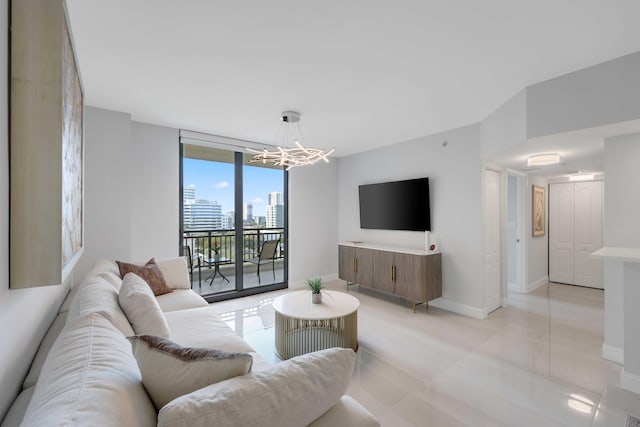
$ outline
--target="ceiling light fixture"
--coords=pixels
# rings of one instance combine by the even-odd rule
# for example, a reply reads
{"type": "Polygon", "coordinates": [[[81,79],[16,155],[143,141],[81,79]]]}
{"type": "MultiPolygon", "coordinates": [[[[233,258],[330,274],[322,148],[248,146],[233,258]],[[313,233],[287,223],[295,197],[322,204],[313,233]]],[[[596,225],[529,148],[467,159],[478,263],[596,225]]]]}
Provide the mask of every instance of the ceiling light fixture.
{"type": "Polygon", "coordinates": [[[276,142],[282,132],[283,145],[278,145],[276,150],[270,151],[266,149],[258,150],[247,148],[247,150],[255,154],[249,163],[264,163],[270,162],[276,165],[280,165],[285,166],[287,171],[293,167],[309,165],[314,164],[321,160],[329,162],[328,156],[333,153],[334,148],[327,152],[321,149],[304,147],[299,140],[303,138],[299,123],[300,119],[300,113],[293,111],[284,111],[281,117],[282,123],[276,135],[276,142]],[[294,124],[300,138],[293,138],[293,132],[290,131],[294,124]],[[293,146],[288,142],[291,136],[293,139],[293,146]]]}
{"type": "Polygon", "coordinates": [[[560,161],[560,155],[556,153],[548,153],[546,154],[541,154],[529,156],[527,160],[527,166],[544,166],[558,164],[560,161]]]}

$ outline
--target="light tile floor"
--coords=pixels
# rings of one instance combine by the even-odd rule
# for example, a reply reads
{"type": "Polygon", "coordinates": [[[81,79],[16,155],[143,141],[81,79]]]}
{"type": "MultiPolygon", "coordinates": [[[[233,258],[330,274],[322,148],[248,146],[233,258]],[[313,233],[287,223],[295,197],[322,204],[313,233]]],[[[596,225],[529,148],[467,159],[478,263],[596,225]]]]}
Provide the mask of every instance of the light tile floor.
{"type": "MultiPolygon", "coordinates": [[[[530,294],[510,294],[508,306],[494,312],[485,320],[477,320],[432,307],[427,310],[422,305],[414,315],[408,302],[351,287],[349,292],[360,300],[359,319],[359,347],[356,365],[348,392],[380,419],[384,426],[625,426],[627,414],[640,418],[640,396],[621,389],[619,384],[620,366],[600,358],[603,335],[603,291],[549,283],[530,294]]],[[[274,353],[274,317],[271,301],[288,289],[214,304],[214,309],[267,360],[279,362],[274,353]]],[[[329,289],[347,291],[343,281],[329,283],[329,289]]]]}

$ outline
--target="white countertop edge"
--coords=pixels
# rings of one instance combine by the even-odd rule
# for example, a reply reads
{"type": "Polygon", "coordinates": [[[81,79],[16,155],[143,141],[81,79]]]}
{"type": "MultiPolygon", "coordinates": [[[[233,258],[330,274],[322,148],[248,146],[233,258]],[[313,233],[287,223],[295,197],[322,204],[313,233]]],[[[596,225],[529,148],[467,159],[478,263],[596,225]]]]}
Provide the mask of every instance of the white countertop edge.
{"type": "Polygon", "coordinates": [[[388,246],[383,244],[378,244],[365,242],[361,243],[345,242],[340,242],[339,245],[353,247],[368,249],[379,250],[393,252],[416,255],[432,255],[439,254],[440,251],[429,252],[425,250],[413,248],[405,248],[392,246],[388,246]]]}
{"type": "Polygon", "coordinates": [[[609,259],[627,262],[633,262],[640,263],[640,248],[633,248],[617,247],[605,246],[594,252],[590,255],[595,258],[609,259]]]}

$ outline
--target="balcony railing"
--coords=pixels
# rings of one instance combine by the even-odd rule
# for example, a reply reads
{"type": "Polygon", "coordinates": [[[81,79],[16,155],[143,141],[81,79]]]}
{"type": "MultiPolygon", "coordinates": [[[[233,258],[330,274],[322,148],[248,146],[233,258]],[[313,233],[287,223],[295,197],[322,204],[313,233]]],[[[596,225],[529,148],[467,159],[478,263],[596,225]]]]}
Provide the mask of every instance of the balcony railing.
{"type": "MultiPolygon", "coordinates": [[[[208,229],[206,230],[191,230],[183,232],[183,246],[188,246],[193,258],[199,257],[202,261],[214,259],[216,255],[223,259],[229,260],[224,263],[232,264],[236,262],[236,238],[234,229],[208,229]]],[[[284,258],[284,232],[283,228],[245,228],[243,231],[243,262],[247,261],[258,256],[264,240],[280,240],[276,253],[276,259],[284,258]]]]}

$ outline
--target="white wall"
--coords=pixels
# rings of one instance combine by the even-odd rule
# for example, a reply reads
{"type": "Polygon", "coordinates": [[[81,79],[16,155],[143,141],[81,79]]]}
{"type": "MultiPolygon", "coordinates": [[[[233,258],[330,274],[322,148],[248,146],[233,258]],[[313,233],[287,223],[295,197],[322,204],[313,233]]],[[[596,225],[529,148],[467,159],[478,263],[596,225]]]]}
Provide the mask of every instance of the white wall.
{"type": "Polygon", "coordinates": [[[640,52],[631,54],[527,87],[527,137],[531,138],[621,122],[640,118],[640,52]]]}
{"type": "Polygon", "coordinates": [[[609,138],[605,140],[604,170],[606,178],[604,184],[605,195],[604,214],[604,225],[603,242],[605,246],[640,248],[640,227],[638,221],[640,217],[640,198],[634,188],[640,181],[640,133],[609,138]]]}
{"type": "Polygon", "coordinates": [[[548,183],[547,179],[541,177],[527,176],[526,193],[523,195],[526,201],[525,210],[525,220],[527,223],[527,235],[526,240],[527,248],[527,278],[526,291],[529,292],[536,288],[545,284],[548,282],[548,215],[549,210],[548,201],[548,183]],[[545,218],[545,235],[540,237],[533,237],[532,232],[532,185],[541,186],[545,188],[546,207],[545,218]]]}
{"type": "Polygon", "coordinates": [[[84,111],[85,133],[84,221],[85,251],[76,269],[79,278],[85,276],[99,258],[125,260],[131,260],[131,211],[122,207],[132,205],[132,153],[131,116],[127,114],[87,106],[84,111]]]}
{"type": "Polygon", "coordinates": [[[526,143],[527,139],[526,104],[526,89],[521,91],[492,113],[481,123],[481,137],[482,141],[481,152],[482,159],[488,159],[516,145],[526,143]]]}
{"type": "Polygon", "coordinates": [[[179,236],[179,131],[175,129],[136,122],[132,122],[133,162],[131,176],[132,202],[130,206],[131,221],[131,256],[133,260],[145,261],[154,256],[159,259],[178,256],[180,243],[179,236]]]}
{"type": "Polygon", "coordinates": [[[338,162],[335,158],[329,164],[322,162],[309,167],[291,168],[289,176],[289,280],[291,287],[299,286],[307,278],[322,276],[328,279],[337,277],[338,211],[338,162]]]}
{"type": "MultiPolygon", "coordinates": [[[[604,210],[603,245],[617,247],[640,247],[640,228],[637,223],[640,216],[640,198],[634,195],[633,191],[634,185],[640,182],[640,168],[636,165],[640,155],[640,134],[633,134],[605,139],[604,170],[606,178],[604,182],[604,210]]],[[[603,355],[607,358],[622,364],[623,360],[624,338],[624,327],[623,262],[604,259],[605,312],[605,335],[603,349],[603,355]]]]}
{"type": "Polygon", "coordinates": [[[428,177],[430,181],[431,225],[443,253],[443,304],[447,304],[446,308],[472,315],[480,315],[484,308],[481,260],[482,249],[481,240],[481,174],[480,151],[480,125],[473,125],[338,159],[339,204],[338,221],[340,241],[355,240],[413,248],[425,248],[425,233],[404,231],[366,230],[360,228],[358,186],[363,184],[424,177],[428,177]]]}
{"type": "MultiPolygon", "coordinates": [[[[0,81],[6,82],[0,86],[0,294],[0,376],[0,419],[4,418],[6,412],[19,390],[40,342],[69,288],[68,284],[16,290],[10,290],[8,269],[9,263],[9,169],[8,142],[8,108],[7,65],[8,5],[6,0],[0,0],[0,62],[0,81]]],[[[74,279],[72,274],[69,280],[74,279]]]]}

